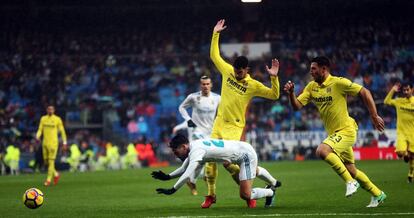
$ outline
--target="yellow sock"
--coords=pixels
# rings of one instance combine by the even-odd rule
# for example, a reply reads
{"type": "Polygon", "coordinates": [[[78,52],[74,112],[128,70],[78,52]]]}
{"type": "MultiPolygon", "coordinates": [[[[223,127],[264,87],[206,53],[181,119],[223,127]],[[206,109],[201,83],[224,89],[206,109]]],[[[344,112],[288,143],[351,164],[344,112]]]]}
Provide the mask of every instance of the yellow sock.
{"type": "Polygon", "coordinates": [[[355,178],[360,184],[362,188],[368,191],[369,192],[374,196],[378,196],[381,194],[381,190],[376,186],[372,183],[365,173],[359,170],[358,169],[355,178]]]}
{"type": "Polygon", "coordinates": [[[52,178],[55,174],[55,160],[48,159],[48,166],[47,181],[51,181],[52,178]]]}
{"type": "Polygon", "coordinates": [[[230,164],[226,169],[231,175],[234,181],[238,184],[240,183],[239,178],[240,167],[236,164],[230,164]]]}
{"type": "Polygon", "coordinates": [[[327,162],[332,168],[345,182],[350,182],[354,180],[346,168],[344,164],[341,160],[336,154],[332,153],[331,153],[325,158],[325,162],[327,162]]]}
{"type": "Polygon", "coordinates": [[[408,165],[409,163],[409,170],[408,177],[414,177],[414,159],[410,159],[408,165]]]}
{"type": "Polygon", "coordinates": [[[207,185],[208,193],[209,196],[215,196],[216,194],[216,180],[218,173],[217,164],[214,162],[209,162],[205,164],[205,173],[207,185]]]}

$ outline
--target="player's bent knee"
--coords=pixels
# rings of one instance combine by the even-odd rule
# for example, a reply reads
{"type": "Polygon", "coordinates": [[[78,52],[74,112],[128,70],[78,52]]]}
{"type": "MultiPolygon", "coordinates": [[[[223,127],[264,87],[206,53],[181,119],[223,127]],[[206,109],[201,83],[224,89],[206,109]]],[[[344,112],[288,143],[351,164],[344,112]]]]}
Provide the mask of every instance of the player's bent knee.
{"type": "Polygon", "coordinates": [[[325,144],[321,144],[317,147],[316,154],[316,155],[322,159],[325,159],[329,154],[330,152],[331,154],[332,150],[330,146],[325,144]]]}

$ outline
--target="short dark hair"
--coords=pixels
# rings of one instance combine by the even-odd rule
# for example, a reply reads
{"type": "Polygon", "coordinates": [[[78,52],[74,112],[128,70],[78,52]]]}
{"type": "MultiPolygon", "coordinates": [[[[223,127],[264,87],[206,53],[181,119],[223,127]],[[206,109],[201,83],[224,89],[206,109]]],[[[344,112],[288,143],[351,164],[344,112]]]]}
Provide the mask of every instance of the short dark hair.
{"type": "Polygon", "coordinates": [[[401,87],[407,87],[408,85],[409,88],[413,88],[413,85],[412,84],[408,82],[403,82],[405,83],[402,83],[401,87]]]}
{"type": "Polygon", "coordinates": [[[317,63],[319,67],[323,67],[324,66],[330,68],[331,63],[329,59],[330,58],[328,58],[324,56],[319,56],[314,58],[311,60],[311,64],[313,62],[317,63]]]}
{"type": "Polygon", "coordinates": [[[171,140],[169,144],[169,146],[173,149],[175,149],[184,144],[188,144],[189,142],[189,140],[184,135],[178,134],[174,136],[171,140]]]}
{"type": "Polygon", "coordinates": [[[236,58],[233,64],[233,67],[236,69],[240,69],[248,67],[248,59],[244,56],[240,56],[236,58]]]}

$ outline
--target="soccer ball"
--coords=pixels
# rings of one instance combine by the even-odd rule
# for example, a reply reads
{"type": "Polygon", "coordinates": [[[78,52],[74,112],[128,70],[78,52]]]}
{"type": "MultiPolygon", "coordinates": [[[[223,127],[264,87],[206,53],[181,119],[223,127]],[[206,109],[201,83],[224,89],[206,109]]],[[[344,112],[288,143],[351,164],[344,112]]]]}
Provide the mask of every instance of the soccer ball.
{"type": "Polygon", "coordinates": [[[23,201],[25,205],[26,206],[31,209],[35,209],[43,205],[44,200],[44,196],[43,192],[36,188],[29,188],[31,189],[26,190],[23,196],[23,201]]]}

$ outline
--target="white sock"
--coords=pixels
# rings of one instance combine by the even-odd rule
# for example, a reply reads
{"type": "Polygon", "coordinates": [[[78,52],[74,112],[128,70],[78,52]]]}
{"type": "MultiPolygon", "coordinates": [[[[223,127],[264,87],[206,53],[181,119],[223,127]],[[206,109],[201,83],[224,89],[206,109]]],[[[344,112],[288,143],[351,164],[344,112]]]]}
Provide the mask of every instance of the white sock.
{"type": "Polygon", "coordinates": [[[273,191],[271,189],[259,188],[253,188],[251,193],[251,197],[249,198],[254,199],[258,199],[266,197],[269,197],[273,195],[273,191]]]}
{"type": "Polygon", "coordinates": [[[265,182],[269,185],[276,185],[276,180],[266,169],[259,166],[258,167],[258,172],[257,177],[264,181],[265,182]]]}

